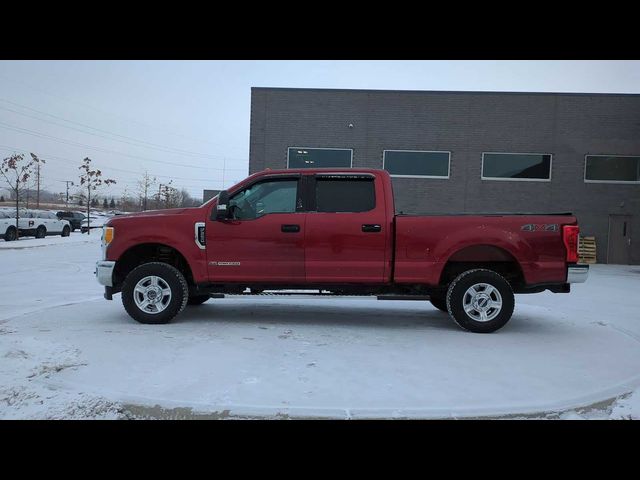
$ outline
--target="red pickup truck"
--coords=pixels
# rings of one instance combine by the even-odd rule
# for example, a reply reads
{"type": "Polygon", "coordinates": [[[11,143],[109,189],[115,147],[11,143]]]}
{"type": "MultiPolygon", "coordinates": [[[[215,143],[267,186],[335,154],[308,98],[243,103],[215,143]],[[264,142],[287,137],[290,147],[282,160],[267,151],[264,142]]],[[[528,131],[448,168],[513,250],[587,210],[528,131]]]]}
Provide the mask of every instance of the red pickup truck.
{"type": "Polygon", "coordinates": [[[437,308],[448,313],[461,328],[486,334],[504,326],[513,314],[515,293],[570,292],[570,283],[586,281],[589,266],[578,264],[579,229],[576,218],[570,214],[511,214],[407,215],[395,213],[391,178],[386,171],[370,169],[264,170],[251,176],[201,206],[124,215],[109,220],[103,228],[103,259],[97,263],[96,276],[105,289],[105,298],[111,300],[113,294],[121,292],[124,309],[139,323],[167,323],[188,305],[196,305],[229,294],[259,294],[265,291],[313,291],[327,295],[369,295],[384,299],[429,300],[437,308]]]}

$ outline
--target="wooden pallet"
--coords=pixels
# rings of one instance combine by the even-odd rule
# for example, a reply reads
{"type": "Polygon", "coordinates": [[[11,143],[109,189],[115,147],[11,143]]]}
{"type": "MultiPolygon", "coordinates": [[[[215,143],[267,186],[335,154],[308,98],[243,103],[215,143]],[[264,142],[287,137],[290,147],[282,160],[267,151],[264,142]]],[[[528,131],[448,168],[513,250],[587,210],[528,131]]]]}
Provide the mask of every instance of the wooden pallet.
{"type": "Polygon", "coordinates": [[[594,236],[586,236],[584,237],[580,237],[578,248],[579,260],[580,263],[595,264],[596,262],[596,242],[594,236]]]}

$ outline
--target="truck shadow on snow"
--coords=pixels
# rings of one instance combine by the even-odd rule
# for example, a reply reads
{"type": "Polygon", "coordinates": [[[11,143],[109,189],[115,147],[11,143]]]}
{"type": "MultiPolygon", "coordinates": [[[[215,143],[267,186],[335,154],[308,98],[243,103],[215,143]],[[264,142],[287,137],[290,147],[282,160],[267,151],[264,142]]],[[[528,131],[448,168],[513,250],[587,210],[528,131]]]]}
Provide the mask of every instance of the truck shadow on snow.
{"type": "MultiPolygon", "coordinates": [[[[418,306],[391,306],[387,303],[384,308],[376,307],[376,301],[372,300],[372,306],[356,305],[325,306],[318,303],[308,304],[298,301],[271,303],[256,303],[245,301],[212,300],[200,306],[188,306],[171,324],[183,324],[226,323],[254,325],[305,325],[309,326],[354,327],[377,329],[408,329],[425,328],[447,331],[467,333],[455,324],[449,315],[434,308],[427,304],[418,306]]],[[[532,316],[514,314],[513,318],[501,331],[513,333],[527,333],[534,332],[543,333],[552,330],[557,331],[558,325],[547,320],[543,321],[532,316]]]]}

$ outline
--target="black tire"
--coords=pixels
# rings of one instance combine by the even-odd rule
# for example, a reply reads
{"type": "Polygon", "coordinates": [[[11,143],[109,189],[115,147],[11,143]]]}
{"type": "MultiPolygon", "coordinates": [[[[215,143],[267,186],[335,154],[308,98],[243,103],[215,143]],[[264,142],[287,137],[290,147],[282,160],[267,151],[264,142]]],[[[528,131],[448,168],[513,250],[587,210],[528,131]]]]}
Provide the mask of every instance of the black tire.
{"type": "MultiPolygon", "coordinates": [[[[491,333],[503,327],[509,320],[513,313],[515,302],[513,291],[509,282],[496,272],[486,269],[474,269],[462,273],[451,283],[447,292],[446,301],[449,314],[460,327],[475,333],[491,333]],[[472,297],[466,293],[471,287],[479,284],[486,284],[494,288],[501,298],[501,307],[490,307],[485,312],[487,317],[495,316],[489,320],[484,321],[476,320],[481,314],[480,310],[471,309],[470,313],[466,312],[464,306],[466,300],[472,307],[472,297]]],[[[480,286],[478,301],[485,303],[490,300],[498,300],[496,293],[487,289],[488,295],[484,293],[484,287],[480,286]]]]}
{"type": "Polygon", "coordinates": [[[70,233],[71,230],[69,226],[64,226],[61,235],[63,237],[67,237],[71,234],[70,233]]]}
{"type": "Polygon", "coordinates": [[[210,295],[199,295],[197,296],[193,296],[188,299],[187,305],[193,306],[200,305],[207,301],[211,298],[210,295]]]}
{"type": "Polygon", "coordinates": [[[430,295],[430,301],[434,307],[448,314],[448,311],[446,301],[446,292],[435,292],[430,295]]]}
{"type": "Polygon", "coordinates": [[[135,320],[144,324],[164,324],[168,323],[186,307],[188,299],[188,285],[182,273],[174,267],[168,264],[160,262],[151,262],[140,265],[133,270],[126,277],[122,287],[122,299],[123,305],[128,314],[135,320]],[[156,276],[166,283],[171,290],[171,297],[165,309],[158,313],[147,313],[137,306],[134,296],[134,290],[138,282],[148,276],[156,276]]]}
{"type": "Polygon", "coordinates": [[[35,232],[35,238],[45,238],[46,234],[46,228],[42,225],[38,227],[35,232]]]}
{"type": "Polygon", "coordinates": [[[6,232],[4,236],[5,241],[15,241],[17,238],[17,232],[15,227],[8,227],[6,232]]]}

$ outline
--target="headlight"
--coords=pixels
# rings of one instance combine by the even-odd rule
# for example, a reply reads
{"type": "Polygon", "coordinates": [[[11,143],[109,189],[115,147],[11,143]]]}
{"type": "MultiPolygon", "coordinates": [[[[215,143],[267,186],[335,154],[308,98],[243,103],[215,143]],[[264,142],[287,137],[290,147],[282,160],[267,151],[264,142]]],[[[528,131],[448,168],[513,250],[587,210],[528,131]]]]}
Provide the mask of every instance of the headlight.
{"type": "Polygon", "coordinates": [[[103,226],[102,233],[102,243],[101,247],[102,253],[102,259],[106,261],[107,255],[106,257],[108,245],[112,242],[114,236],[114,228],[112,227],[103,226]]]}
{"type": "Polygon", "coordinates": [[[107,226],[103,227],[103,243],[106,247],[107,246],[111,243],[114,237],[114,228],[112,227],[105,227],[107,226]]]}

